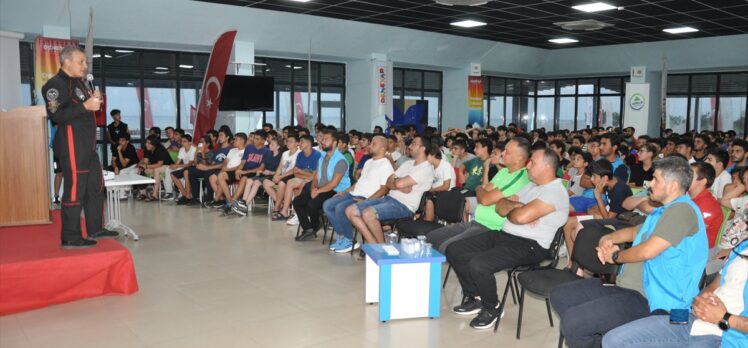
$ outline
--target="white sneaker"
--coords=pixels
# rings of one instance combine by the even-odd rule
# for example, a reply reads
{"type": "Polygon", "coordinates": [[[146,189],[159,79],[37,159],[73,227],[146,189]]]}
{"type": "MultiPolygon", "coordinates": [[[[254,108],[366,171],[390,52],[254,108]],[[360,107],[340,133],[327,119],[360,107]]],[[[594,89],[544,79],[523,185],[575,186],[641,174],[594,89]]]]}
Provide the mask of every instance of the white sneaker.
{"type": "Polygon", "coordinates": [[[299,220],[297,216],[298,215],[295,215],[293,216],[287,220],[286,219],[286,224],[292,226],[300,225],[299,224],[299,220]]]}

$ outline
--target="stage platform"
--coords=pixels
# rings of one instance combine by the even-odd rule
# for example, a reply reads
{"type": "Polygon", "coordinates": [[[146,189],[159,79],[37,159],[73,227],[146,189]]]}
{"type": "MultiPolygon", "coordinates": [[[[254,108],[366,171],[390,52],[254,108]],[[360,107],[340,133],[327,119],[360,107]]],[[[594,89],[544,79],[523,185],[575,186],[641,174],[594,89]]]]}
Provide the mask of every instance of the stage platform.
{"type": "Polygon", "coordinates": [[[80,299],[112,294],[128,295],[137,292],[138,288],[132,256],[129,251],[116,240],[110,239],[99,240],[95,248],[64,250],[60,248],[60,216],[58,210],[53,212],[53,224],[0,228],[0,316],[73,301],[80,299]]]}

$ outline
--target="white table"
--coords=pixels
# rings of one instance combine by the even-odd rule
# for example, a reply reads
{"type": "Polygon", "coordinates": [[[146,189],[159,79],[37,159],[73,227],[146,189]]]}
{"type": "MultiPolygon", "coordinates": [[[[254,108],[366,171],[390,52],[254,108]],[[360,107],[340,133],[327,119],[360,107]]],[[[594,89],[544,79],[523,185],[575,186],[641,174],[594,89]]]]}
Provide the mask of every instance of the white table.
{"type": "Polygon", "coordinates": [[[392,245],[401,252],[396,256],[390,256],[382,249],[383,244],[366,244],[362,247],[366,254],[366,280],[365,303],[379,303],[379,320],[383,322],[393,319],[428,317],[433,319],[440,316],[440,300],[442,263],[446,261],[445,257],[433,248],[431,256],[417,256],[405,254],[399,244],[392,245]]]}
{"type": "Polygon", "coordinates": [[[120,199],[123,193],[132,187],[132,185],[155,184],[155,179],[135,174],[127,174],[125,175],[116,175],[113,179],[104,181],[107,192],[107,205],[106,212],[107,222],[105,226],[107,229],[114,230],[118,229],[122,231],[125,237],[131,235],[135,241],[139,240],[139,236],[129,227],[121,221],[121,208],[120,199]]]}

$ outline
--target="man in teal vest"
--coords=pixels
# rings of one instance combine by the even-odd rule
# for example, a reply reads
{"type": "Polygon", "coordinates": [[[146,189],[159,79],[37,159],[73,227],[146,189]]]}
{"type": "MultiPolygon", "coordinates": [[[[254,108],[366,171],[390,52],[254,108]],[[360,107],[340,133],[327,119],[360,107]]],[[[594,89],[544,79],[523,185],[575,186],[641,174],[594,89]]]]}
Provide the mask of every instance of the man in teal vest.
{"type": "Polygon", "coordinates": [[[602,263],[623,265],[615,285],[605,286],[597,277],[564,284],[553,289],[550,297],[551,303],[561,317],[561,331],[570,347],[600,347],[602,336],[612,329],[653,314],[666,314],[674,310],[689,310],[694,297],[699,293],[698,285],[708,257],[708,242],[702,214],[687,192],[692,180],[693,174],[686,159],[678,154],[654,161],[654,177],[650,186],[650,199],[663,204],[650,214],[642,225],[622,229],[602,237],[597,248],[598,257],[602,263]],[[632,247],[620,251],[618,244],[633,242],[632,247]]]}
{"type": "Polygon", "coordinates": [[[325,156],[319,159],[317,169],[310,182],[305,185],[302,191],[293,201],[293,205],[299,220],[303,233],[297,237],[295,241],[306,241],[316,239],[316,234],[320,227],[320,212],[325,201],[336,194],[349,188],[351,184],[348,172],[348,163],[343,155],[338,149],[338,135],[334,129],[325,128],[320,133],[318,139],[320,146],[325,152],[325,156]]]}

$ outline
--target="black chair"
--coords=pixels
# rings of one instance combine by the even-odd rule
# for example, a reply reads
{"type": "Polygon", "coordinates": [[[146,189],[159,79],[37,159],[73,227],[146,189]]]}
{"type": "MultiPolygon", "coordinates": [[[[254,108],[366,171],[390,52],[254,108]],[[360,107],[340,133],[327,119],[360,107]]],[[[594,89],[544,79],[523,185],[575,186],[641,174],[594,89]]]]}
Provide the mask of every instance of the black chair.
{"type": "MultiPolygon", "coordinates": [[[[499,313],[503,313],[507,296],[510,289],[519,291],[519,286],[517,282],[516,274],[522,272],[526,272],[540,268],[544,263],[548,262],[548,264],[556,265],[558,261],[558,253],[563,240],[563,227],[561,227],[556,231],[548,252],[548,257],[540,262],[535,264],[523,265],[516,266],[502,271],[507,273],[507,281],[499,307],[499,313]]],[[[500,314],[494,326],[494,332],[496,332],[501,320],[500,314]]],[[[522,306],[521,295],[520,296],[520,306],[522,306]]]]}
{"type": "MultiPolygon", "coordinates": [[[[602,265],[599,261],[595,247],[597,246],[600,238],[611,231],[607,229],[593,230],[588,228],[584,229],[578,234],[574,244],[574,252],[572,256],[573,265],[570,270],[556,269],[558,261],[558,250],[563,240],[563,227],[560,231],[561,239],[555,250],[555,260],[546,266],[519,273],[516,277],[521,288],[519,299],[519,311],[516,338],[520,340],[525,294],[526,290],[545,299],[550,326],[554,326],[549,298],[551,291],[556,287],[565,283],[583,279],[576,274],[578,267],[597,275],[617,274],[619,265],[602,265]]],[[[559,347],[563,346],[563,336],[559,337],[559,347]]]]}
{"type": "MultiPolygon", "coordinates": [[[[397,229],[402,237],[416,237],[421,235],[425,235],[434,230],[443,227],[448,224],[463,222],[464,213],[465,199],[460,192],[456,190],[441,192],[437,195],[434,207],[436,221],[412,220],[402,221],[397,224],[397,229]]],[[[424,200],[424,208],[426,202],[424,200]]]]}

